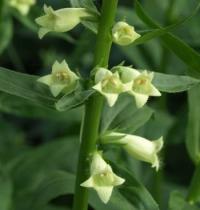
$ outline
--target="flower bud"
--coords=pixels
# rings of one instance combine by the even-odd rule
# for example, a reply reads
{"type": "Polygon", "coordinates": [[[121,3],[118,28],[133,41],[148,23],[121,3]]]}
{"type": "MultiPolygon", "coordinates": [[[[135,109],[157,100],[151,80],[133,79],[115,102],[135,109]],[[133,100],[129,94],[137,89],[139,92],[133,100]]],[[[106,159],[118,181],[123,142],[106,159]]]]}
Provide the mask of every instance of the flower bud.
{"type": "Polygon", "coordinates": [[[112,169],[110,165],[106,163],[99,152],[95,152],[93,156],[91,165],[90,170],[90,178],[81,184],[82,187],[93,188],[95,189],[103,203],[107,203],[110,199],[113,189],[113,187],[123,184],[125,180],[114,173],[113,173],[112,169]]]}
{"type": "Polygon", "coordinates": [[[9,0],[9,5],[15,8],[23,15],[27,15],[30,9],[30,7],[36,3],[36,0],[9,0]]]}
{"type": "Polygon", "coordinates": [[[132,135],[121,133],[111,132],[113,133],[108,134],[104,137],[102,137],[102,143],[108,143],[121,144],[126,151],[135,158],[142,161],[148,162],[152,164],[152,167],[155,167],[157,171],[159,169],[159,165],[158,152],[162,149],[163,145],[163,139],[162,137],[157,140],[153,141],[150,141],[142,137],[134,135],[132,135]]]}
{"type": "Polygon", "coordinates": [[[127,92],[135,97],[136,104],[138,108],[142,107],[147,101],[150,96],[161,96],[161,94],[157,88],[152,84],[153,76],[154,78],[154,74],[153,72],[149,72],[145,70],[141,72],[129,67],[128,67],[121,66],[116,68],[120,73],[120,77],[122,82],[125,84],[125,88],[127,92]]]}
{"type": "Polygon", "coordinates": [[[52,69],[52,73],[50,74],[39,78],[38,81],[47,85],[50,87],[50,90],[54,97],[58,96],[61,92],[65,93],[66,94],[71,92],[76,89],[77,83],[77,81],[79,78],[75,73],[70,70],[68,65],[64,59],[63,62],[59,63],[57,61],[53,64],[52,69]]]}
{"type": "Polygon", "coordinates": [[[44,9],[45,15],[40,17],[36,19],[36,23],[42,27],[39,30],[39,38],[43,38],[43,36],[49,32],[53,31],[56,32],[66,32],[72,29],[78,25],[81,21],[81,18],[90,17],[91,17],[91,14],[87,9],[83,8],[64,8],[57,10],[53,10],[53,8],[52,7],[48,7],[45,5],[44,4],[44,9]]]}
{"type": "Polygon", "coordinates": [[[112,34],[113,40],[115,43],[120,45],[125,46],[130,44],[140,37],[140,34],[136,33],[134,27],[126,23],[127,22],[120,21],[115,24],[112,30],[112,34]]]}
{"type": "Polygon", "coordinates": [[[98,68],[95,77],[95,81],[96,85],[92,87],[94,89],[101,93],[102,95],[106,97],[108,103],[111,107],[114,105],[118,98],[119,94],[123,92],[124,88],[119,76],[118,72],[114,73],[104,68],[98,68]]]}

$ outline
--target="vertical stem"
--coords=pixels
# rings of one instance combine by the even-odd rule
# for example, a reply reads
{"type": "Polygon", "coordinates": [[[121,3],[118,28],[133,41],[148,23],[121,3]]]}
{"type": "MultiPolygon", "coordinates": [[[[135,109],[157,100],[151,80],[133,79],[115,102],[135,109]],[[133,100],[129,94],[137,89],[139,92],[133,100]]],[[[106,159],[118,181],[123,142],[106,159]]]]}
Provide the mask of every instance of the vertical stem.
{"type": "Polygon", "coordinates": [[[197,165],[196,166],[195,171],[193,176],[191,182],[188,193],[187,197],[187,201],[192,204],[193,204],[199,201],[200,199],[200,180],[199,182],[200,178],[200,163],[197,165]]]}
{"type": "MultiPolygon", "coordinates": [[[[78,164],[76,182],[74,199],[73,210],[88,210],[88,189],[80,186],[81,183],[86,180],[89,176],[89,162],[90,156],[96,148],[96,143],[98,136],[100,120],[103,101],[102,97],[98,94],[94,94],[94,95],[90,97],[86,103],[84,116],[82,124],[81,135],[81,145],[79,155],[79,160],[78,164]]],[[[103,67],[108,65],[109,58],[111,46],[112,45],[111,28],[113,24],[117,7],[118,0],[103,0],[103,2],[100,21],[98,31],[96,46],[94,60],[94,66],[99,65],[103,67]]]]}

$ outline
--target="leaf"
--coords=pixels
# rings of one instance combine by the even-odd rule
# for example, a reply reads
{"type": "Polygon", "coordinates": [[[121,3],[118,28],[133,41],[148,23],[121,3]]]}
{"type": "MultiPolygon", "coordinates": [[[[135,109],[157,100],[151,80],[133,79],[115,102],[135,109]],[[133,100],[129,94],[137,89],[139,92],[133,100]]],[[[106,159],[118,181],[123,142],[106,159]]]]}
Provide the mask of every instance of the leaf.
{"type": "Polygon", "coordinates": [[[199,210],[199,208],[195,207],[197,206],[191,205],[189,203],[188,204],[184,198],[184,196],[178,191],[174,191],[170,194],[169,205],[169,210],[177,210],[177,206],[178,208],[178,210],[199,210]]]}
{"type": "Polygon", "coordinates": [[[196,203],[200,201],[200,181],[199,183],[200,177],[200,165],[199,163],[196,167],[194,174],[192,178],[191,183],[189,189],[188,198],[187,198],[189,202],[193,204],[196,203]]]}
{"type": "Polygon", "coordinates": [[[84,26],[95,33],[97,33],[98,29],[98,18],[99,13],[93,1],[94,0],[70,0],[70,2],[73,8],[74,7],[79,7],[86,8],[91,11],[94,15],[96,15],[95,19],[96,18],[97,20],[95,21],[91,21],[83,20],[81,21],[84,26]]]}
{"type": "Polygon", "coordinates": [[[103,133],[107,130],[112,130],[116,129],[119,131],[124,132],[133,133],[139,128],[143,125],[149,120],[153,113],[153,111],[148,107],[146,106],[142,107],[144,108],[138,109],[134,103],[134,99],[132,97],[128,96],[121,96],[115,106],[111,108],[107,106],[104,107],[102,120],[101,129],[103,133]]]}
{"type": "Polygon", "coordinates": [[[5,210],[9,210],[11,208],[12,198],[12,192],[13,190],[11,180],[6,176],[7,175],[3,173],[2,168],[0,168],[0,209],[5,210]]]}
{"type": "Polygon", "coordinates": [[[11,41],[13,33],[13,27],[11,18],[5,18],[5,20],[1,21],[0,26],[0,35],[1,33],[0,40],[0,54],[2,54],[7,47],[11,41]]]}
{"type": "Polygon", "coordinates": [[[26,99],[16,96],[11,95],[6,93],[0,92],[0,108],[1,112],[3,112],[20,116],[32,118],[49,119],[59,121],[68,121],[69,119],[69,115],[72,114],[74,115],[79,113],[79,112],[76,108],[76,113],[67,112],[66,114],[62,112],[62,113],[52,109],[50,109],[47,107],[41,106],[37,106],[30,101],[26,99]]]}
{"type": "Polygon", "coordinates": [[[72,174],[62,171],[56,171],[49,174],[42,180],[37,189],[34,193],[32,200],[28,209],[33,210],[37,209],[44,208],[47,203],[51,200],[59,196],[68,194],[72,194],[74,190],[75,176],[72,174]]]}
{"type": "Polygon", "coordinates": [[[120,167],[116,164],[113,163],[111,164],[114,172],[121,177],[125,178],[125,183],[119,188],[119,192],[132,204],[133,208],[133,209],[142,210],[146,209],[151,210],[159,210],[158,204],[155,201],[150,194],[146,189],[141,183],[137,181],[133,174],[128,171],[127,170],[120,167]]]}
{"type": "Polygon", "coordinates": [[[102,203],[102,202],[99,198],[94,190],[91,190],[90,192],[89,202],[92,207],[96,210],[123,210],[121,209],[129,210],[133,210],[133,207],[130,202],[125,199],[127,198],[125,198],[118,192],[117,188],[114,188],[111,198],[107,204],[102,203]]]}
{"type": "Polygon", "coordinates": [[[78,154],[73,151],[78,151],[79,142],[77,136],[70,136],[64,139],[57,139],[56,141],[46,144],[35,149],[30,150],[25,153],[20,155],[14,162],[15,163],[10,163],[9,168],[11,174],[15,183],[16,187],[18,187],[22,190],[27,188],[31,188],[31,186],[34,186],[34,179],[37,183],[37,176],[43,177],[44,172],[53,170],[63,168],[69,171],[75,171],[76,167],[77,157],[78,154]],[[70,158],[65,158],[67,153],[70,158]]]}
{"type": "Polygon", "coordinates": [[[200,80],[187,76],[183,76],[166,74],[154,72],[153,84],[161,91],[170,93],[174,93],[179,92],[186,91],[199,84],[200,82],[200,80]]]}
{"type": "MultiPolygon", "coordinates": [[[[193,69],[193,71],[200,75],[200,54],[184,42],[180,39],[170,33],[167,33],[167,34],[160,37],[162,41],[166,46],[169,49],[173,52],[187,65],[191,68],[193,69]]],[[[141,5],[138,0],[136,0],[135,3],[135,7],[137,15],[139,16],[141,20],[149,26],[153,28],[157,28],[162,29],[162,27],[160,27],[158,23],[155,22],[152,18],[147,15],[145,11],[141,5]]]]}
{"type": "MultiPolygon", "coordinates": [[[[45,208],[45,205],[55,198],[62,195],[72,194],[74,190],[75,176],[69,173],[62,171],[56,171],[47,175],[40,183],[36,191],[35,191],[31,201],[27,208],[32,210],[45,208]]],[[[115,189],[112,195],[111,199],[107,205],[103,204],[98,197],[95,191],[94,190],[90,190],[90,197],[89,201],[90,205],[94,207],[94,209],[99,210],[122,210],[120,209],[132,210],[134,205],[133,205],[128,201],[115,189]]],[[[148,197],[143,200],[148,199],[149,202],[150,201],[148,197]]],[[[150,207],[151,203],[147,205],[150,207]]],[[[147,193],[143,195],[147,196],[147,193]]],[[[157,208],[153,209],[157,210],[157,208]]],[[[140,210],[140,208],[137,209],[140,210]]],[[[148,209],[151,210],[151,208],[148,209]]]]}
{"type": "Polygon", "coordinates": [[[76,91],[68,95],[63,96],[55,105],[57,110],[60,111],[66,111],[81,105],[85,102],[84,101],[88,99],[95,91],[93,90],[88,90],[84,91],[76,91]]]}
{"type": "Polygon", "coordinates": [[[54,104],[56,100],[56,99],[51,96],[49,90],[42,85],[40,85],[37,81],[38,77],[36,76],[21,73],[13,71],[0,67],[0,91],[29,100],[34,104],[50,108],[54,108],[54,104]]]}
{"type": "Polygon", "coordinates": [[[94,4],[93,0],[70,0],[70,2],[73,8],[74,7],[79,7],[88,8],[86,9],[97,11],[96,6],[94,4]]]}
{"type": "Polygon", "coordinates": [[[73,173],[76,169],[78,154],[79,145],[78,136],[70,136],[63,139],[57,139],[54,141],[45,144],[37,148],[27,150],[23,153],[18,155],[18,157],[9,163],[7,167],[10,175],[13,181],[15,188],[21,190],[15,190],[13,205],[16,209],[25,210],[29,209],[32,198],[35,192],[38,188],[42,180],[49,176],[48,175],[57,170],[66,170],[73,173]]]}
{"type": "Polygon", "coordinates": [[[195,9],[192,13],[192,14],[182,20],[180,20],[175,23],[163,28],[157,29],[153,29],[155,30],[146,33],[141,36],[140,38],[136,39],[137,40],[133,42],[133,45],[137,45],[142,44],[152,39],[157,38],[163,35],[164,35],[174,29],[175,29],[191,19],[194,15],[196,15],[199,10],[200,6],[200,2],[195,9]]]}
{"type": "Polygon", "coordinates": [[[189,107],[188,120],[187,131],[186,146],[189,154],[194,163],[198,163],[200,160],[200,106],[199,102],[200,94],[200,85],[198,85],[198,86],[188,91],[188,103],[189,107]]]}

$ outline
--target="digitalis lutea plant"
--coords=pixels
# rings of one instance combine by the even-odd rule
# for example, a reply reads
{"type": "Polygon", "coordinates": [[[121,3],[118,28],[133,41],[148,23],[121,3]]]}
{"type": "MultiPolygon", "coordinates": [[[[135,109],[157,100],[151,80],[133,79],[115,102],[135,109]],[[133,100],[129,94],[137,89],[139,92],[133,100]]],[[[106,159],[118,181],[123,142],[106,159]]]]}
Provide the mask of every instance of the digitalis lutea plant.
{"type": "MultiPolygon", "coordinates": [[[[134,96],[138,108],[142,107],[147,101],[150,96],[160,96],[161,94],[152,83],[153,73],[145,70],[142,72],[132,68],[119,65],[114,67],[110,70],[106,68],[99,67],[95,69],[95,75],[91,74],[92,85],[90,88],[97,91],[100,94],[105,97],[107,102],[110,107],[114,106],[121,93],[126,93],[134,96]]],[[[155,141],[150,141],[138,136],[128,134],[107,132],[110,133],[100,138],[102,144],[107,144],[112,143],[121,145],[130,155],[139,160],[151,163],[158,171],[159,168],[159,163],[158,152],[162,149],[163,143],[162,137],[155,141]]],[[[107,203],[110,199],[114,187],[122,184],[126,181],[114,173],[111,167],[103,158],[101,152],[96,151],[92,154],[92,160],[90,166],[90,177],[81,183],[79,187],[89,188],[93,188],[97,193],[102,202],[107,203]]],[[[66,32],[72,29],[81,22],[81,18],[91,18],[92,14],[85,8],[65,8],[54,11],[51,7],[44,6],[45,15],[36,19],[36,21],[41,27],[39,30],[39,37],[41,38],[50,31],[61,32],[66,32]]],[[[65,60],[60,63],[56,61],[53,65],[52,69],[52,73],[38,79],[39,82],[49,86],[51,93],[56,97],[62,94],[68,94],[76,90],[80,78],[72,71],[70,69],[65,60]]],[[[113,41],[117,44],[122,45],[129,45],[141,36],[136,33],[133,27],[122,21],[115,24],[112,30],[113,41]]]]}

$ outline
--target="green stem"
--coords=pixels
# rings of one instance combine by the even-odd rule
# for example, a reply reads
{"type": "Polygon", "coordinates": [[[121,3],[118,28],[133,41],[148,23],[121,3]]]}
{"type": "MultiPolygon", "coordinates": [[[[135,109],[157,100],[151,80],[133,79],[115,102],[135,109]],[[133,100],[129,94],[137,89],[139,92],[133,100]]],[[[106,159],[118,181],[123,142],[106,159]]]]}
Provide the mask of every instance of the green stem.
{"type": "MultiPolygon", "coordinates": [[[[80,186],[80,184],[89,178],[89,174],[90,156],[94,152],[96,148],[96,144],[98,137],[100,120],[103,101],[102,97],[98,94],[95,94],[91,97],[90,97],[86,103],[84,116],[82,124],[81,135],[81,145],[79,155],[79,159],[77,173],[75,190],[73,210],[88,210],[88,189],[80,186]]],[[[103,2],[100,21],[99,25],[96,45],[94,61],[94,66],[98,65],[104,67],[108,65],[110,51],[112,43],[111,30],[114,20],[117,7],[118,0],[103,0],[103,2]]]]}
{"type": "Polygon", "coordinates": [[[200,180],[199,182],[200,178],[200,162],[196,167],[194,174],[192,178],[191,183],[189,189],[188,195],[187,197],[187,201],[192,204],[200,200],[200,180]]]}

